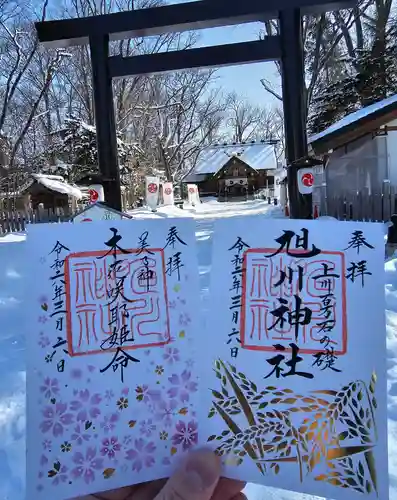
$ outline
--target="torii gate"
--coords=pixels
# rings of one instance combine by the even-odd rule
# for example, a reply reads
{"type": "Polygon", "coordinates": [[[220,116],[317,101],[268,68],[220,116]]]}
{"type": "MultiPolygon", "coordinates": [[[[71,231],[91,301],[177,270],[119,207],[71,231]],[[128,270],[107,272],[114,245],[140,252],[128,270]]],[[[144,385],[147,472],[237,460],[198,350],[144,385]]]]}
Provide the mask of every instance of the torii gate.
{"type": "Polygon", "coordinates": [[[121,194],[113,100],[112,79],[142,74],[156,74],[185,69],[226,66],[267,61],[281,60],[284,119],[289,194],[291,205],[291,218],[311,218],[312,204],[310,195],[300,195],[297,188],[297,172],[300,160],[307,157],[307,139],[305,121],[306,117],[304,91],[304,70],[302,38],[302,15],[315,14],[352,7],[356,4],[356,0],[202,0],[83,18],[48,21],[36,23],[39,41],[50,47],[61,48],[89,43],[91,55],[99,170],[102,174],[106,203],[113,208],[121,211],[121,194]],[[279,19],[280,35],[268,36],[261,40],[147,55],[127,57],[117,56],[109,57],[109,41],[121,39],[159,35],[171,32],[179,32],[270,20],[279,19]]]}

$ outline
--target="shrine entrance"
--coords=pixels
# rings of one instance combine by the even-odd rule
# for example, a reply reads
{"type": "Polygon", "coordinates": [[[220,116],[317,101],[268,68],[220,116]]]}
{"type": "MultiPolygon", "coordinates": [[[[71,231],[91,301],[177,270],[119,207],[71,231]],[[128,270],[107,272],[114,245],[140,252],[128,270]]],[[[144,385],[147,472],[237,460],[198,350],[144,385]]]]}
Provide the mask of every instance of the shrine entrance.
{"type": "Polygon", "coordinates": [[[291,203],[291,218],[311,218],[312,204],[311,195],[300,194],[297,185],[297,162],[307,157],[306,114],[302,36],[302,14],[312,14],[352,7],[356,4],[355,0],[336,1],[326,0],[252,0],[237,1],[224,0],[202,0],[83,18],[57,20],[35,23],[39,41],[51,47],[63,48],[75,45],[90,44],[99,169],[101,173],[106,204],[121,211],[121,192],[117,148],[116,128],[114,116],[112,79],[142,74],[149,75],[186,69],[223,66],[277,60],[281,62],[285,137],[289,195],[291,203]],[[127,57],[109,55],[109,42],[115,40],[151,36],[172,32],[179,32],[278,19],[280,35],[268,36],[260,40],[146,55],[127,57]]]}

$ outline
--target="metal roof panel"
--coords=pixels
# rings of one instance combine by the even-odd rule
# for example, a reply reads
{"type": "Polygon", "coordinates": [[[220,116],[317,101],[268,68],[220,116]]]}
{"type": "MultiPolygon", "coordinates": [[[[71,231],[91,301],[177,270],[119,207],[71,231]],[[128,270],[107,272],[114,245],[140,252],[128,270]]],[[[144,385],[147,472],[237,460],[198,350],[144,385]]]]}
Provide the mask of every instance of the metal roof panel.
{"type": "Polygon", "coordinates": [[[396,94],[374,104],[365,107],[355,112],[351,113],[335,123],[323,131],[312,136],[308,138],[308,143],[311,144],[323,139],[332,134],[336,133],[353,124],[365,118],[369,117],[373,114],[386,108],[394,104],[397,104],[397,94],[396,94]]]}
{"type": "Polygon", "coordinates": [[[274,170],[278,167],[275,153],[274,146],[268,143],[243,143],[239,144],[215,145],[204,149],[199,155],[195,168],[189,174],[201,175],[206,174],[213,174],[217,172],[228,162],[231,157],[236,156],[252,168],[256,170],[274,170]]]}

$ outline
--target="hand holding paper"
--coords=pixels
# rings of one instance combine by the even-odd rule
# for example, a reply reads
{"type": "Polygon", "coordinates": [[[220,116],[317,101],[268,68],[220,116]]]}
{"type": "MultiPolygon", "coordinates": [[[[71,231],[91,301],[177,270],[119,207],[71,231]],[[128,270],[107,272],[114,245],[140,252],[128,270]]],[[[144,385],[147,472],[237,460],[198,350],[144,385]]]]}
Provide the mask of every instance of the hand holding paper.
{"type": "Polygon", "coordinates": [[[198,283],[193,220],[148,221],[114,221],[85,224],[34,226],[29,233],[29,250],[32,267],[40,270],[40,280],[34,272],[29,289],[30,309],[28,347],[28,484],[36,499],[67,498],[170,476],[179,460],[198,444],[198,376],[196,352],[198,283]]]}
{"type": "MultiPolygon", "coordinates": [[[[211,500],[244,500],[245,496],[241,491],[246,483],[220,477],[221,470],[219,457],[207,450],[201,450],[192,453],[184,460],[170,479],[155,481],[113,491],[96,494],[95,497],[104,500],[118,500],[123,499],[136,500],[211,500]]],[[[74,500],[92,500],[92,496],[79,498],[74,500]]]]}
{"type": "MultiPolygon", "coordinates": [[[[376,224],[280,220],[256,216],[219,220],[215,225],[213,248],[209,314],[201,319],[194,227],[193,219],[113,221],[84,224],[37,225],[30,228],[27,247],[30,267],[28,341],[28,489],[36,500],[65,499],[171,477],[198,446],[210,446],[221,459],[222,476],[340,500],[388,498],[385,344],[383,272],[383,226],[376,224]]],[[[183,498],[184,491],[194,491],[186,480],[186,469],[180,469],[167,485],[183,498]]],[[[170,490],[160,493],[159,482],[139,487],[151,497],[169,498],[170,490]]],[[[209,493],[220,470],[217,465],[200,488],[209,493]]]]}
{"type": "Polygon", "coordinates": [[[208,325],[199,356],[205,360],[202,378],[208,388],[203,395],[207,402],[200,407],[201,443],[205,439],[223,459],[226,476],[329,498],[351,500],[357,497],[388,499],[385,343],[383,272],[383,228],[381,224],[280,220],[243,217],[215,222],[212,263],[211,302],[208,325]]]}

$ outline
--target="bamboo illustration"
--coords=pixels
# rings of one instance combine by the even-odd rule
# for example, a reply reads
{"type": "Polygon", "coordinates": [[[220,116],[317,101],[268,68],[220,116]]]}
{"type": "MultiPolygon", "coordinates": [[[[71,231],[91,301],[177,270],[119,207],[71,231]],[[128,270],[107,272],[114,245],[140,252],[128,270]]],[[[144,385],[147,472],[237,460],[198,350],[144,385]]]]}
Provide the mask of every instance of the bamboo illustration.
{"type": "Polygon", "coordinates": [[[217,360],[215,364],[215,373],[221,384],[220,391],[212,390],[213,406],[208,414],[211,419],[217,414],[227,427],[220,435],[209,436],[208,441],[220,441],[215,451],[233,465],[239,466],[246,457],[254,462],[261,474],[265,475],[271,471],[276,474],[288,464],[297,464],[300,482],[309,478],[345,488],[350,488],[363,494],[377,493],[377,477],[373,450],[378,438],[375,417],[377,405],[375,394],[376,376],[373,372],[369,385],[360,379],[337,390],[328,389],[312,391],[306,395],[296,393],[289,388],[281,389],[269,386],[261,390],[233,365],[217,360]],[[317,466],[326,464],[326,472],[316,474],[317,466]]]}

